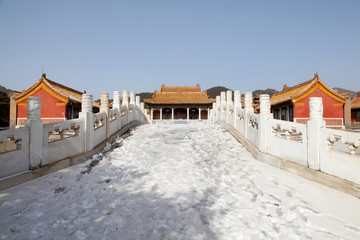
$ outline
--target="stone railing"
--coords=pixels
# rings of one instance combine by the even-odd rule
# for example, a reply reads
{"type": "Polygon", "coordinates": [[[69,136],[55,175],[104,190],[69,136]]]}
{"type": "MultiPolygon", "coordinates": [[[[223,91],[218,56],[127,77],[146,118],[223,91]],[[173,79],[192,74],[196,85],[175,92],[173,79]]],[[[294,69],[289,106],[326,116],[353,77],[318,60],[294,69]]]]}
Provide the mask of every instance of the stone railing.
{"type": "Polygon", "coordinates": [[[270,110],[270,100],[269,95],[265,94],[260,96],[260,114],[254,114],[252,99],[252,93],[245,93],[245,98],[244,107],[242,107],[240,91],[235,91],[234,103],[232,100],[232,92],[228,91],[227,93],[223,92],[218,96],[211,112],[210,119],[212,123],[225,123],[230,126],[245,139],[249,142],[260,152],[268,156],[274,157],[298,164],[310,169],[323,172],[355,183],[360,184],[360,134],[346,131],[326,128],[325,122],[323,118],[323,111],[322,98],[310,98],[309,102],[310,108],[310,120],[305,124],[283,121],[274,119],[270,110]]]}
{"type": "Polygon", "coordinates": [[[349,132],[342,130],[329,129],[321,127],[319,137],[320,146],[319,167],[320,170],[330,174],[338,176],[342,178],[350,180],[354,182],[360,183],[360,133],[349,132]]]}
{"type": "Polygon", "coordinates": [[[39,168],[56,162],[60,160],[72,157],[92,150],[98,145],[131,123],[137,123],[142,124],[147,122],[143,107],[138,98],[135,103],[135,93],[131,91],[130,102],[129,104],[128,90],[123,92],[123,102],[121,105],[120,95],[120,91],[114,91],[114,97],[113,108],[109,110],[109,93],[101,93],[101,104],[100,113],[93,114],[93,102],[92,95],[88,94],[83,94],[82,99],[82,110],[78,119],[73,119],[55,123],[43,124],[41,120],[41,98],[33,97],[28,97],[28,117],[23,128],[0,131],[0,178],[4,178],[16,174],[39,168]]]}
{"type": "Polygon", "coordinates": [[[94,144],[95,146],[102,142],[104,138],[107,134],[107,128],[106,113],[104,112],[100,112],[95,114],[93,119],[94,121],[94,144]]]}
{"type": "Polygon", "coordinates": [[[285,121],[274,119],[269,119],[267,122],[267,127],[266,138],[267,136],[266,145],[266,153],[276,156],[283,159],[291,159],[291,161],[295,162],[304,166],[307,166],[307,135],[306,124],[303,124],[285,121]],[[287,150],[283,150],[282,144],[285,144],[287,150]]]}
{"type": "Polygon", "coordinates": [[[44,124],[43,129],[42,150],[41,165],[46,165],[84,152],[85,142],[81,139],[84,135],[84,119],[74,119],[61,122],[52,123],[44,124]]]}
{"type": "Polygon", "coordinates": [[[0,148],[0,176],[2,177],[22,172],[29,170],[30,166],[29,157],[29,128],[26,127],[18,129],[13,129],[2,131],[0,133],[0,143],[1,141],[0,148]]]}

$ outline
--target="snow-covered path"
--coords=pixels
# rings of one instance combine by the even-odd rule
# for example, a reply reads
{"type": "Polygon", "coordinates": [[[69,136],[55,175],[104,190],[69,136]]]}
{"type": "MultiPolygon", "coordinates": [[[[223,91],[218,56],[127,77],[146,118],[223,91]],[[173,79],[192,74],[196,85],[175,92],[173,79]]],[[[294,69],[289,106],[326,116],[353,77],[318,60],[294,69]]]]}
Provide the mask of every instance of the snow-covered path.
{"type": "Polygon", "coordinates": [[[85,163],[65,169],[0,192],[0,239],[13,239],[360,239],[360,200],[350,196],[264,164],[254,159],[251,154],[228,133],[218,125],[146,125],[136,128],[128,138],[119,140],[121,146],[103,156],[95,156],[85,163]]]}

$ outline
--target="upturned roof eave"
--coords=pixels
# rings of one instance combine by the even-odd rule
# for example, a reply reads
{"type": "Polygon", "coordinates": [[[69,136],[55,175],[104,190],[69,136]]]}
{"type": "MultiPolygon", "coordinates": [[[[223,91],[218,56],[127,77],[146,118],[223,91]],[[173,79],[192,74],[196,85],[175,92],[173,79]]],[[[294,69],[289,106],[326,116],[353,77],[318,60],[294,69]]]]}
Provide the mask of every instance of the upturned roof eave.
{"type": "Polygon", "coordinates": [[[54,96],[56,98],[65,103],[68,103],[69,99],[69,97],[64,95],[60,93],[55,89],[53,87],[46,79],[43,75],[37,82],[28,89],[20,94],[18,96],[14,97],[16,103],[20,102],[24,100],[30,94],[38,88],[44,88],[40,86],[42,85],[49,89],[51,92],[50,94],[54,96]]]}
{"type": "Polygon", "coordinates": [[[341,95],[337,93],[331,88],[327,85],[316,75],[315,75],[314,79],[308,81],[307,80],[308,84],[305,84],[306,82],[296,85],[296,86],[286,90],[287,91],[280,92],[272,97],[277,97],[287,93],[303,86],[304,83],[306,87],[299,92],[293,95],[288,96],[282,99],[272,100],[271,101],[271,105],[277,105],[288,101],[292,101],[293,104],[298,101],[302,99],[301,97],[305,95],[310,91],[317,85],[315,84],[320,84],[323,88],[331,94],[334,96],[330,96],[343,103],[347,100],[341,95]]]}
{"type": "MultiPolygon", "coordinates": [[[[306,87],[298,93],[286,97],[282,99],[274,100],[271,99],[271,105],[277,105],[286,102],[291,101],[293,104],[294,102],[293,100],[298,98],[298,97],[302,95],[315,84],[316,77],[314,79],[307,81],[309,83],[305,84],[306,87]]],[[[305,82],[300,84],[299,84],[294,87],[291,87],[290,90],[283,91],[278,93],[271,98],[278,96],[284,95],[289,92],[301,87],[305,85],[302,85],[307,82],[305,82]]]]}

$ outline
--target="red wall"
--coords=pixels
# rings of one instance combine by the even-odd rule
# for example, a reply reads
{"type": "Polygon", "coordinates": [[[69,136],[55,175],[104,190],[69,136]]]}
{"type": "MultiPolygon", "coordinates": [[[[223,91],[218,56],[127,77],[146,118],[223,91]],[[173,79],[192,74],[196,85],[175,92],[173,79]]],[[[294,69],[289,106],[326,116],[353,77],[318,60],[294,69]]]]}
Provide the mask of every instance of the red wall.
{"type": "MultiPolygon", "coordinates": [[[[45,89],[40,88],[37,92],[32,95],[32,96],[41,97],[41,116],[43,121],[43,123],[56,122],[60,121],[64,119],[66,114],[66,105],[56,105],[56,103],[61,103],[61,101],[56,98],[44,90],[45,89]],[[55,119],[43,119],[44,118],[57,118],[55,119]]],[[[26,99],[19,103],[21,104],[18,103],[17,110],[17,117],[19,118],[27,118],[27,105],[21,105],[23,104],[27,104],[27,99],[26,99]]],[[[22,125],[24,120],[21,119],[19,123],[17,124],[22,125]]]]}
{"type": "MultiPolygon", "coordinates": [[[[305,105],[295,105],[294,108],[294,118],[309,118],[309,98],[312,97],[322,97],[323,101],[323,107],[324,111],[323,114],[323,118],[342,118],[343,120],[343,105],[335,105],[333,104],[338,104],[342,103],[334,99],[329,96],[324,92],[321,89],[317,88],[316,90],[306,97],[298,102],[298,103],[302,103],[305,105]]],[[[341,124],[341,120],[326,120],[327,125],[336,125],[341,124]]],[[[303,121],[299,120],[296,121],[299,122],[306,123],[307,120],[303,121]]]]}

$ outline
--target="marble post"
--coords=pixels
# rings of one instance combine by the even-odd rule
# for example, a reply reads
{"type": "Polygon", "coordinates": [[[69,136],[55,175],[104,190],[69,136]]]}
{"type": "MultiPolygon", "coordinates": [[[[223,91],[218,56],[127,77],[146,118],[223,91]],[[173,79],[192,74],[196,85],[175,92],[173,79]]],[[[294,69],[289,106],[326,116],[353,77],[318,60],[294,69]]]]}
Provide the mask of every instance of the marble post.
{"type": "Polygon", "coordinates": [[[113,109],[117,109],[118,125],[118,129],[121,129],[121,102],[120,91],[114,91],[113,94],[113,109]]]}
{"type": "Polygon", "coordinates": [[[221,121],[221,96],[216,96],[216,110],[215,108],[216,114],[215,113],[216,117],[215,122],[220,121],[221,121]]]}
{"type": "Polygon", "coordinates": [[[240,112],[242,107],[241,104],[241,92],[238,90],[234,92],[234,117],[235,115],[234,120],[234,126],[235,130],[238,126],[238,116],[239,110],[240,112]]]}
{"type": "Polygon", "coordinates": [[[85,152],[92,150],[94,146],[94,125],[93,106],[93,98],[91,94],[82,94],[82,103],[81,108],[82,106],[82,110],[79,114],[79,117],[84,119],[85,145],[85,152]]]}
{"type": "Polygon", "coordinates": [[[42,155],[43,149],[43,123],[41,120],[41,97],[28,96],[27,113],[27,119],[24,125],[29,128],[29,132],[30,136],[29,140],[30,160],[30,169],[35,169],[40,167],[41,165],[43,154],[42,155]]]}
{"type": "Polygon", "coordinates": [[[248,128],[249,122],[248,124],[249,118],[248,114],[252,114],[254,113],[253,106],[253,97],[252,92],[246,92],[245,95],[245,100],[244,117],[244,134],[246,138],[248,137],[247,132],[248,134],[248,128]]]}
{"type": "Polygon", "coordinates": [[[122,110],[124,110],[125,117],[124,115],[123,119],[124,121],[123,124],[122,122],[123,126],[129,123],[129,91],[127,90],[123,90],[123,97],[122,110]]]}
{"type": "Polygon", "coordinates": [[[307,145],[308,151],[307,155],[308,161],[308,167],[315,170],[320,170],[320,128],[326,127],[326,123],[323,119],[323,106],[321,97],[313,97],[309,99],[309,111],[310,119],[307,123],[307,127],[308,147],[307,145]]]}
{"type": "Polygon", "coordinates": [[[110,129],[109,125],[110,121],[109,110],[109,93],[103,92],[101,94],[101,103],[100,112],[104,112],[106,115],[105,123],[106,125],[106,137],[107,139],[110,135],[110,129]]]}
{"type": "Polygon", "coordinates": [[[227,91],[226,102],[226,121],[229,125],[230,123],[230,110],[232,103],[233,105],[232,95],[232,91],[230,90],[227,91]]]}
{"type": "Polygon", "coordinates": [[[226,107],[227,109],[226,104],[226,92],[222,91],[224,92],[219,93],[222,95],[220,95],[221,99],[221,109],[220,116],[221,114],[220,119],[222,121],[226,121],[226,107]]]}
{"type": "Polygon", "coordinates": [[[268,124],[267,124],[269,119],[272,119],[272,115],[270,109],[271,109],[270,102],[270,96],[267,94],[261,94],[260,97],[260,108],[259,127],[259,150],[265,153],[267,152],[267,132],[268,124]]]}

